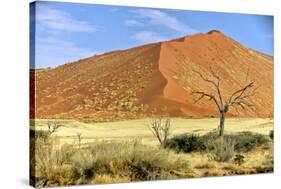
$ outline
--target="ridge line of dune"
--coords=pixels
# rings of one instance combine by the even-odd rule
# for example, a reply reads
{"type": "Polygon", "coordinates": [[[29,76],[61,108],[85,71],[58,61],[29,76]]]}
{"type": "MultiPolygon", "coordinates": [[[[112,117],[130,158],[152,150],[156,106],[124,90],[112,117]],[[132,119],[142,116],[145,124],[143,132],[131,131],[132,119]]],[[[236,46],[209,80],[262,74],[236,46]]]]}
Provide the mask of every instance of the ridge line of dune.
{"type": "Polygon", "coordinates": [[[167,82],[164,88],[163,89],[163,97],[167,98],[167,99],[175,101],[180,103],[184,103],[185,105],[187,97],[186,92],[183,88],[179,86],[173,78],[173,75],[172,70],[174,71],[178,69],[176,65],[171,63],[164,58],[163,56],[167,54],[163,53],[166,49],[164,49],[168,47],[164,47],[169,43],[165,42],[164,42],[160,44],[159,60],[158,61],[159,71],[166,80],[167,82]]]}

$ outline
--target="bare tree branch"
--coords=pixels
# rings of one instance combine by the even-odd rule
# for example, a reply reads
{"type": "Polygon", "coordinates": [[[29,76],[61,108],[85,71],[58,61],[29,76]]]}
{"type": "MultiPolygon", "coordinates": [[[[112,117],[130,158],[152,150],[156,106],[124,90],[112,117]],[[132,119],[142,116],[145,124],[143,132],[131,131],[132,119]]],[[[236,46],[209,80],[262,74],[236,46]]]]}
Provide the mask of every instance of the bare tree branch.
{"type": "Polygon", "coordinates": [[[163,146],[166,142],[170,134],[171,124],[171,120],[168,118],[164,120],[161,118],[157,119],[153,119],[150,127],[153,134],[158,140],[161,146],[163,146]]]}
{"type": "Polygon", "coordinates": [[[228,103],[229,106],[232,106],[236,104],[238,105],[242,103],[247,106],[252,106],[248,103],[244,103],[246,102],[245,100],[250,97],[254,95],[255,93],[255,91],[251,93],[245,94],[246,90],[247,91],[254,86],[254,81],[253,81],[249,83],[240,89],[234,92],[230,97],[228,103]]]}
{"type": "MultiPolygon", "coordinates": [[[[202,80],[207,82],[213,85],[215,89],[218,94],[219,99],[218,101],[215,97],[215,95],[211,95],[213,97],[210,97],[210,94],[209,97],[212,99],[213,99],[216,104],[220,110],[223,109],[223,104],[224,104],[221,91],[220,89],[220,85],[221,79],[218,74],[216,74],[213,70],[211,66],[210,67],[210,71],[213,77],[216,78],[217,81],[216,82],[208,78],[203,76],[199,71],[193,70],[193,71],[199,75],[202,80]]],[[[197,102],[203,98],[203,97],[208,95],[203,95],[195,102],[197,102]]],[[[205,92],[201,92],[199,93],[203,93],[205,92]]],[[[192,93],[195,94],[197,93],[192,93]]],[[[199,94],[198,92],[197,94],[199,94]]]]}
{"type": "Polygon", "coordinates": [[[197,94],[201,96],[196,100],[195,101],[196,104],[198,102],[205,97],[207,97],[210,99],[208,100],[213,100],[217,106],[218,109],[222,109],[221,108],[218,102],[218,101],[214,95],[210,94],[200,91],[195,91],[190,94],[197,94]]]}
{"type": "Polygon", "coordinates": [[[242,86],[231,94],[229,100],[225,102],[224,101],[223,95],[221,91],[221,87],[220,83],[222,80],[219,74],[215,73],[213,69],[210,66],[210,72],[213,78],[214,79],[210,79],[206,77],[201,73],[199,71],[193,70],[196,74],[198,74],[201,79],[207,83],[209,83],[215,89],[216,93],[216,95],[202,91],[193,91],[191,94],[200,96],[195,100],[195,104],[196,103],[205,98],[209,99],[207,100],[212,100],[216,105],[219,111],[220,115],[220,136],[223,136],[224,126],[225,114],[228,112],[230,107],[234,107],[237,111],[238,113],[237,107],[241,107],[243,109],[250,108],[250,109],[255,106],[253,102],[251,101],[251,97],[255,95],[256,93],[256,89],[258,88],[253,89],[254,83],[254,81],[248,82],[248,79],[249,69],[248,67],[246,78],[246,85],[242,86]]]}
{"type": "Polygon", "coordinates": [[[50,134],[55,133],[62,125],[58,123],[60,122],[57,121],[48,121],[47,123],[48,131],[50,134]]]}
{"type": "Polygon", "coordinates": [[[218,85],[213,81],[211,80],[206,77],[205,77],[198,71],[193,69],[192,71],[198,74],[202,80],[203,80],[211,84],[216,87],[218,85]]]}
{"type": "Polygon", "coordinates": [[[221,79],[219,75],[214,72],[211,66],[210,67],[210,71],[213,77],[217,79],[217,82],[215,86],[217,92],[219,97],[220,103],[220,107],[223,108],[223,104],[224,104],[222,96],[222,93],[220,89],[220,85],[221,79]]]}

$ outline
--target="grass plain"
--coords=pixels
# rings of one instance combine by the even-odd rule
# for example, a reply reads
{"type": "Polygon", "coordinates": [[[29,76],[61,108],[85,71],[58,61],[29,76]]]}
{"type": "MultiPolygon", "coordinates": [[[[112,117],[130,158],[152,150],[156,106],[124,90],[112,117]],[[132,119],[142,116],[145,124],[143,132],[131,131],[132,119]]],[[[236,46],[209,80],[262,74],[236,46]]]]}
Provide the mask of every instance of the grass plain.
{"type": "MultiPolygon", "coordinates": [[[[31,179],[35,187],[87,184],[91,184],[126,182],[148,180],[153,180],[218,176],[263,173],[273,172],[273,164],[274,160],[273,151],[273,141],[260,145],[255,146],[252,150],[245,152],[233,152],[234,154],[243,156],[243,163],[238,164],[233,161],[220,162],[211,158],[212,153],[208,151],[196,151],[188,153],[179,152],[161,147],[151,131],[150,125],[153,119],[143,119],[113,122],[85,122],[74,120],[54,120],[39,119],[31,121],[31,129],[37,131],[48,131],[48,123],[55,122],[60,125],[57,131],[52,134],[47,138],[35,138],[35,142],[31,149],[31,179]]],[[[273,129],[273,119],[249,118],[227,118],[225,125],[226,134],[231,135],[247,131],[253,133],[258,133],[269,139],[269,134],[273,129]]],[[[186,133],[199,135],[204,135],[213,131],[217,128],[218,118],[192,119],[171,118],[171,132],[170,139],[174,136],[186,133]]],[[[243,143],[246,147],[251,144],[243,143]]],[[[224,151],[218,155],[225,155],[224,151]]]]}

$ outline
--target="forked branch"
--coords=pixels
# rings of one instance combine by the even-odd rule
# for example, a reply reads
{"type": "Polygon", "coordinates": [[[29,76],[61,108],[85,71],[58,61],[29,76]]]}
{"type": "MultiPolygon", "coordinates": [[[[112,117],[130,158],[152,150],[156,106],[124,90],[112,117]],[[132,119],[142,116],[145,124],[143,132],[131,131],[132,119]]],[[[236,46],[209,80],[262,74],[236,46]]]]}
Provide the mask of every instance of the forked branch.
{"type": "MultiPolygon", "coordinates": [[[[237,109],[237,107],[241,107],[242,109],[246,109],[246,107],[252,108],[254,105],[251,101],[250,97],[254,96],[257,88],[253,90],[252,90],[254,86],[254,81],[247,83],[242,87],[231,94],[229,99],[227,100],[223,95],[221,91],[221,87],[220,83],[222,80],[219,74],[215,73],[212,69],[210,66],[210,72],[212,76],[212,80],[202,74],[201,72],[194,70],[193,71],[205,82],[211,85],[215,91],[215,94],[214,94],[200,90],[196,91],[192,91],[194,92],[190,93],[199,97],[195,100],[195,104],[206,97],[209,101],[213,101],[216,105],[220,115],[219,136],[222,136],[224,132],[224,122],[226,114],[229,110],[230,107],[235,107],[233,108],[237,109]]],[[[249,70],[248,68],[246,79],[246,83],[248,79],[249,70]]]]}
{"type": "Polygon", "coordinates": [[[153,134],[158,140],[161,146],[163,146],[166,142],[168,138],[169,134],[170,136],[171,120],[169,118],[165,119],[160,118],[158,119],[153,119],[150,127],[153,134]]]}
{"type": "Polygon", "coordinates": [[[56,132],[62,125],[58,123],[60,122],[55,121],[48,121],[47,123],[48,131],[51,135],[52,134],[56,132]]]}
{"type": "Polygon", "coordinates": [[[216,80],[212,80],[204,76],[203,75],[203,74],[196,70],[194,70],[192,71],[199,75],[200,78],[204,81],[212,85],[217,93],[218,97],[218,99],[217,100],[216,96],[202,91],[195,91],[191,93],[193,94],[200,95],[200,96],[195,102],[195,103],[199,101],[205,97],[209,97],[209,100],[213,100],[217,106],[220,111],[221,109],[222,111],[224,102],[223,103],[222,93],[220,89],[220,85],[221,79],[219,75],[213,71],[213,70],[210,66],[210,71],[212,75],[216,80]]]}
{"type": "Polygon", "coordinates": [[[251,107],[255,105],[254,104],[249,102],[249,98],[255,95],[256,94],[255,91],[257,90],[251,90],[254,86],[254,81],[251,81],[243,87],[233,93],[230,97],[227,104],[229,106],[233,106],[237,105],[244,109],[245,109],[246,105],[247,107],[251,107]]]}
{"type": "Polygon", "coordinates": [[[211,101],[215,102],[216,105],[218,109],[222,109],[221,108],[218,101],[214,95],[200,91],[195,91],[191,93],[191,94],[195,95],[199,95],[199,98],[195,100],[195,103],[199,102],[201,100],[205,97],[209,99],[207,100],[213,100],[211,101]]]}

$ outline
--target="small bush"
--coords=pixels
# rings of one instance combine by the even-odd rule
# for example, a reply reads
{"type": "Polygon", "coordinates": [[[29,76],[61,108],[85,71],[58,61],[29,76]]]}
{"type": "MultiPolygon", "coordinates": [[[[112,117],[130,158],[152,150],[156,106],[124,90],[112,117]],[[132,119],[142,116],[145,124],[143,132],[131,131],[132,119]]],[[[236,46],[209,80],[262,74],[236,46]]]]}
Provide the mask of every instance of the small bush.
{"type": "MultiPolygon", "coordinates": [[[[256,133],[248,132],[238,132],[240,133],[230,134],[226,134],[223,136],[224,140],[229,141],[231,141],[234,145],[234,147],[235,151],[240,152],[247,152],[253,149],[259,145],[261,145],[265,144],[269,142],[269,138],[265,135],[260,134],[256,133]]],[[[212,147],[213,141],[217,140],[218,136],[217,132],[209,132],[201,137],[206,147],[206,149],[212,150],[212,147]]]]}
{"type": "Polygon", "coordinates": [[[235,142],[236,143],[234,147],[237,152],[247,152],[251,150],[259,145],[265,144],[269,142],[269,138],[266,136],[261,134],[248,132],[243,132],[233,135],[227,135],[224,137],[228,138],[232,138],[235,142]]]}
{"type": "MultiPolygon", "coordinates": [[[[177,152],[184,152],[186,153],[194,151],[202,151],[206,150],[210,151],[215,150],[216,145],[217,141],[219,138],[218,133],[214,131],[213,131],[201,136],[192,134],[184,134],[175,136],[167,140],[165,145],[164,147],[168,148],[173,149],[177,152]]],[[[222,137],[224,141],[228,142],[227,143],[231,142],[234,146],[234,150],[240,153],[241,152],[246,152],[251,150],[259,145],[261,145],[265,144],[269,142],[269,137],[266,136],[261,134],[248,132],[239,132],[241,133],[233,134],[226,134],[222,137]]]]}
{"type": "Polygon", "coordinates": [[[184,135],[179,135],[167,140],[165,144],[165,148],[173,149],[178,152],[184,152],[188,153],[188,152],[204,150],[206,149],[206,147],[201,137],[198,135],[190,134],[192,135],[186,134],[182,134],[184,135]]]}
{"type": "Polygon", "coordinates": [[[202,140],[206,150],[213,150],[214,146],[213,148],[213,142],[217,140],[219,138],[218,133],[215,129],[214,131],[209,132],[204,135],[201,136],[201,140],[202,140]]]}
{"type": "Polygon", "coordinates": [[[274,140],[274,131],[272,129],[269,134],[269,137],[272,139],[270,140],[274,140]]]}
{"type": "Polygon", "coordinates": [[[210,156],[209,154],[210,159],[220,162],[227,162],[231,160],[235,154],[234,145],[233,141],[228,139],[223,138],[219,138],[215,140],[214,140],[212,144],[212,147],[210,151],[210,156]]]}
{"type": "Polygon", "coordinates": [[[234,159],[233,160],[234,163],[238,165],[242,165],[245,161],[245,156],[244,156],[240,154],[236,154],[234,159]]]}

